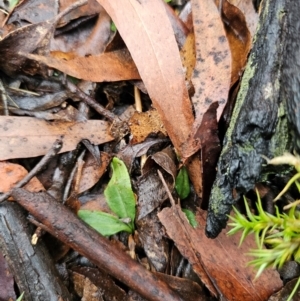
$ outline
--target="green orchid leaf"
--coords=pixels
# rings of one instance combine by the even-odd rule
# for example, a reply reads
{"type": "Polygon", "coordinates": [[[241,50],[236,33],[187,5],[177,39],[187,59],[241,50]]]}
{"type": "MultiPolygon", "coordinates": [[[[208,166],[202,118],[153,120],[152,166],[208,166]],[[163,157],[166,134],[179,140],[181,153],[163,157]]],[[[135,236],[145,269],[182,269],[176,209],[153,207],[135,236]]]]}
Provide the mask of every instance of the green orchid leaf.
{"type": "Polygon", "coordinates": [[[124,219],[128,218],[131,220],[130,225],[132,230],[134,227],[135,211],[136,211],[135,207],[136,203],[135,196],[132,190],[130,179],[127,169],[124,163],[119,159],[115,157],[112,161],[111,166],[113,174],[104,192],[105,197],[109,207],[119,218],[124,219]]]}
{"type": "Polygon", "coordinates": [[[189,222],[193,228],[196,228],[198,224],[196,220],[195,214],[191,211],[187,209],[182,209],[182,210],[185,214],[189,222]]]}
{"type": "Polygon", "coordinates": [[[24,291],[18,298],[16,301],[21,301],[23,297],[24,293],[24,291]]]}
{"type": "Polygon", "coordinates": [[[190,186],[189,179],[186,167],[183,166],[180,170],[176,178],[175,183],[175,188],[180,198],[180,199],[184,199],[189,195],[190,191],[190,186]]]}
{"type": "Polygon", "coordinates": [[[116,217],[110,214],[103,212],[99,211],[83,210],[79,210],[78,212],[78,216],[84,221],[97,231],[103,235],[105,236],[109,236],[115,234],[119,232],[124,231],[131,233],[132,233],[132,228],[127,224],[121,221],[116,217]]]}

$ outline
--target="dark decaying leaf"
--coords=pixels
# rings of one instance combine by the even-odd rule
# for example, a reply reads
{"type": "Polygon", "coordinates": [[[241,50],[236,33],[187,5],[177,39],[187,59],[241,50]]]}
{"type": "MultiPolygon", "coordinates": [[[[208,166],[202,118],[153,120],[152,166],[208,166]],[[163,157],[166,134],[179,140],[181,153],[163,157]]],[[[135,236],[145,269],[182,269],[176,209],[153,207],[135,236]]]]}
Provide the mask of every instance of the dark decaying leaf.
{"type": "Polygon", "coordinates": [[[8,103],[12,106],[17,105],[19,109],[28,110],[33,113],[40,110],[43,111],[59,106],[68,98],[72,95],[67,91],[61,91],[53,93],[47,93],[39,95],[33,95],[29,93],[23,92],[25,91],[19,92],[8,89],[7,94],[8,92],[9,98],[8,103]],[[10,100],[12,98],[13,102],[10,100]]]}
{"type": "Polygon", "coordinates": [[[178,205],[175,207],[163,209],[158,215],[160,220],[165,227],[168,235],[173,239],[177,247],[185,258],[186,257],[192,265],[194,270],[214,295],[217,289],[218,293],[223,295],[228,301],[239,300],[251,301],[256,300],[265,300],[273,293],[282,287],[282,283],[277,272],[273,270],[265,270],[258,281],[254,281],[256,271],[251,267],[247,267],[247,263],[251,258],[244,254],[257,246],[253,236],[249,236],[244,242],[242,246],[238,248],[240,237],[237,235],[233,237],[228,237],[225,230],[214,240],[207,238],[204,231],[206,215],[205,211],[199,211],[196,216],[196,220],[199,225],[196,229],[192,228],[178,205]],[[204,269],[204,271],[209,277],[206,281],[199,269],[204,269]],[[213,284],[206,283],[208,279],[213,279],[213,284]]]}
{"type": "Polygon", "coordinates": [[[192,301],[208,301],[209,298],[208,298],[203,290],[200,286],[199,284],[190,280],[165,274],[159,273],[155,273],[156,276],[165,281],[176,291],[182,296],[183,300],[192,301]]]}
{"type": "Polygon", "coordinates": [[[59,0],[32,0],[30,1],[17,1],[21,2],[13,11],[8,20],[7,24],[22,22],[29,24],[34,24],[52,20],[55,18],[58,13],[59,5],[59,0]]]}
{"type": "Polygon", "coordinates": [[[17,75],[21,70],[28,73],[32,75],[36,73],[37,68],[36,64],[29,64],[27,58],[19,54],[20,52],[27,53],[31,53],[39,50],[39,53],[44,54],[49,50],[49,45],[54,29],[54,25],[52,20],[48,22],[44,22],[31,25],[25,26],[12,32],[3,38],[0,42],[0,66],[2,70],[6,73],[11,76],[17,75]]]}
{"type": "Polygon", "coordinates": [[[247,25],[252,37],[253,37],[256,31],[257,26],[259,17],[258,13],[257,13],[253,4],[254,1],[252,0],[247,0],[243,1],[239,0],[229,0],[228,2],[235,6],[239,8],[242,13],[243,13],[246,19],[247,25]]]}
{"type": "Polygon", "coordinates": [[[0,116],[0,160],[3,160],[15,158],[22,158],[33,157],[43,155],[48,151],[56,139],[63,137],[63,146],[61,152],[69,151],[76,148],[77,144],[83,139],[87,139],[92,143],[96,145],[113,140],[109,133],[109,126],[106,122],[98,120],[89,120],[85,122],[48,122],[34,118],[26,117],[0,116]]]}
{"type": "Polygon", "coordinates": [[[138,206],[137,210],[138,220],[144,217],[158,207],[167,199],[167,195],[161,181],[157,175],[157,169],[163,169],[170,189],[172,190],[175,180],[177,172],[175,163],[174,163],[169,147],[164,150],[156,153],[148,158],[144,165],[142,170],[143,174],[138,180],[137,184],[138,194],[138,206]]]}
{"type": "MultiPolygon", "coordinates": [[[[98,2],[95,0],[90,0],[84,5],[80,6],[64,15],[59,21],[58,26],[61,27],[69,23],[73,20],[83,17],[96,14],[102,11],[102,9],[98,2]]],[[[60,12],[65,11],[70,5],[74,3],[74,1],[66,0],[60,0],[60,12]]]]}
{"type": "Polygon", "coordinates": [[[158,178],[156,170],[152,169],[140,177],[137,183],[138,191],[138,220],[144,217],[162,204],[167,198],[166,192],[163,188],[161,181],[158,178]]]}
{"type": "Polygon", "coordinates": [[[118,157],[124,162],[127,167],[130,172],[131,170],[134,159],[139,157],[147,153],[148,150],[154,145],[163,143],[168,142],[168,139],[155,139],[149,138],[144,141],[144,142],[137,144],[133,145],[129,144],[123,149],[118,153],[118,157]]]}
{"type": "Polygon", "coordinates": [[[114,280],[108,275],[103,271],[96,268],[86,267],[73,267],[70,271],[74,284],[75,291],[77,292],[80,297],[84,297],[90,300],[101,292],[101,294],[105,296],[108,300],[122,301],[126,301],[126,294],[124,290],[117,286],[114,280]],[[97,287],[97,291],[89,292],[86,286],[90,286],[89,281],[97,287]]]}
{"type": "Polygon", "coordinates": [[[154,266],[156,271],[161,272],[165,272],[169,261],[169,242],[165,236],[163,227],[159,221],[157,215],[157,210],[150,213],[143,218],[139,218],[136,222],[137,229],[139,234],[139,238],[145,252],[150,263],[154,266]]]}
{"type": "Polygon", "coordinates": [[[201,152],[202,174],[202,198],[201,207],[204,209],[208,207],[208,201],[213,183],[215,179],[217,162],[221,149],[220,140],[218,134],[218,130],[217,113],[218,103],[216,102],[210,105],[203,117],[203,119],[200,127],[194,136],[200,139],[202,145],[201,152]]]}

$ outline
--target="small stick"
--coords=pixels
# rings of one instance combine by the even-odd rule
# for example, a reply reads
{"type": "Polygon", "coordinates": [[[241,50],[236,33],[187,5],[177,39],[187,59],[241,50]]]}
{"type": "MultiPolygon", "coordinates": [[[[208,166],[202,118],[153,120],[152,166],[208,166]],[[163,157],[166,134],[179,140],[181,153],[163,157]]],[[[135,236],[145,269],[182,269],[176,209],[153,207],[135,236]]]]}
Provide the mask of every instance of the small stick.
{"type": "MultiPolygon", "coordinates": [[[[35,175],[41,171],[41,170],[61,149],[63,145],[62,140],[58,139],[57,139],[47,153],[35,167],[20,181],[13,187],[16,188],[20,188],[27,184],[35,175]]],[[[0,203],[4,201],[11,196],[12,189],[0,196],[0,203]]]]}
{"type": "Polygon", "coordinates": [[[35,193],[29,192],[21,188],[17,188],[12,190],[12,195],[17,203],[26,209],[39,223],[43,224],[43,228],[82,255],[88,258],[89,260],[100,268],[105,270],[111,275],[119,280],[148,300],[151,301],[183,301],[167,284],[145,268],[140,264],[132,259],[124,252],[117,248],[106,238],[101,235],[82,221],[71,211],[45,192],[35,193]]]}
{"type": "Polygon", "coordinates": [[[97,112],[101,115],[105,117],[112,122],[116,120],[119,117],[108,110],[103,107],[103,106],[96,102],[96,100],[85,93],[79,88],[74,84],[67,79],[63,79],[63,83],[67,88],[71,92],[75,94],[81,98],[85,103],[91,107],[97,112]]]}

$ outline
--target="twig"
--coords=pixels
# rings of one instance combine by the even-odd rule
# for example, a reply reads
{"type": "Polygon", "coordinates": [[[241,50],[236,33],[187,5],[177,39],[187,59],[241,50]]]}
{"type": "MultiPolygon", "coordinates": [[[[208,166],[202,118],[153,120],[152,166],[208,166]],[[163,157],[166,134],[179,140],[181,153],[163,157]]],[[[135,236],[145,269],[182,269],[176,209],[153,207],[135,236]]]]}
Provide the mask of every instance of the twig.
{"type": "Polygon", "coordinates": [[[36,218],[38,222],[42,223],[49,233],[53,235],[87,258],[100,268],[105,270],[111,275],[122,282],[145,298],[150,301],[183,301],[166,283],[160,280],[153,274],[131,258],[125,253],[115,247],[110,241],[88,226],[67,208],[58,202],[45,192],[36,193],[32,193],[20,188],[12,190],[12,195],[16,202],[22,206],[27,210],[36,218]]]}
{"type": "Polygon", "coordinates": [[[59,22],[62,17],[66,15],[73,10],[88,3],[88,0],[80,0],[76,2],[67,7],[64,11],[60,12],[55,18],[53,24],[55,25],[59,22]]]}
{"type": "Polygon", "coordinates": [[[67,79],[63,79],[63,83],[67,88],[71,92],[75,94],[81,98],[85,103],[91,107],[101,115],[105,117],[112,122],[114,121],[119,117],[117,116],[108,110],[103,107],[103,106],[96,102],[96,100],[85,93],[79,88],[74,84],[67,79]]]}
{"type": "MultiPolygon", "coordinates": [[[[58,139],[54,142],[54,143],[51,148],[47,153],[35,167],[20,181],[14,186],[14,188],[18,188],[22,187],[28,183],[35,175],[41,171],[41,170],[61,149],[63,145],[62,140],[58,139]]],[[[4,201],[11,196],[12,189],[0,196],[0,203],[4,201]]]]}

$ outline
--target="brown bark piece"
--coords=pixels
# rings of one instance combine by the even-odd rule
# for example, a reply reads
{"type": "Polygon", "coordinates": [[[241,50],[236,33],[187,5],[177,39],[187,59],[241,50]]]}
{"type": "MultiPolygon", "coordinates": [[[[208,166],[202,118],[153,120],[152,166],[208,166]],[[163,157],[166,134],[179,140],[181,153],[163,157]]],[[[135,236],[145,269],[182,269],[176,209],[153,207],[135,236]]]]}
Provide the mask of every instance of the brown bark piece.
{"type": "Polygon", "coordinates": [[[114,246],[105,238],[87,225],[70,211],[46,193],[30,193],[23,189],[14,189],[12,195],[16,201],[33,215],[38,221],[42,223],[47,231],[71,247],[82,255],[88,258],[95,264],[106,271],[111,275],[127,285],[150,301],[183,301],[169,286],[128,256],[127,254],[122,252],[114,246]]]}

